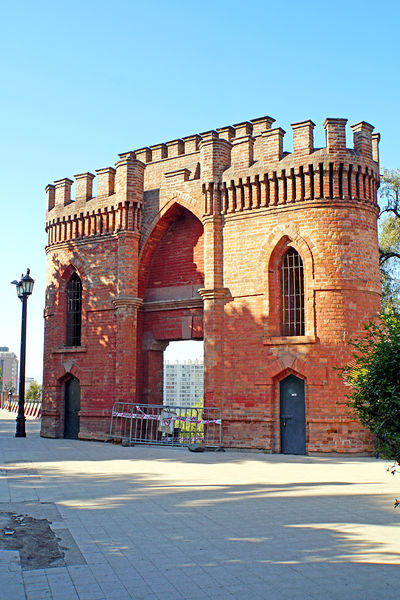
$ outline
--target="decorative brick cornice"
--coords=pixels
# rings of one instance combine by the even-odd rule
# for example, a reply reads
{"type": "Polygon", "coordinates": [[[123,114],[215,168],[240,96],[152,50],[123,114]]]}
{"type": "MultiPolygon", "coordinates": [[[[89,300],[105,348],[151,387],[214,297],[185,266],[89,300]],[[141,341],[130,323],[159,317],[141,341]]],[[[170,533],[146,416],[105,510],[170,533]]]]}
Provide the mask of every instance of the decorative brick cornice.
{"type": "Polygon", "coordinates": [[[203,300],[196,298],[191,299],[180,299],[174,300],[156,301],[144,302],[143,306],[143,310],[146,312],[187,309],[202,308],[203,304],[203,300]]]}
{"type": "Polygon", "coordinates": [[[229,289],[227,288],[214,288],[210,289],[202,288],[198,290],[198,292],[203,300],[211,300],[224,299],[228,297],[229,295],[229,289]]]}
{"type": "Polygon", "coordinates": [[[83,353],[87,352],[87,347],[85,346],[62,346],[51,351],[52,354],[72,354],[83,353]]]}
{"type": "Polygon", "coordinates": [[[128,230],[120,230],[114,235],[118,238],[125,237],[137,238],[140,239],[141,235],[138,231],[128,230]]]}
{"type": "Polygon", "coordinates": [[[191,172],[188,168],[181,168],[176,170],[175,170],[164,173],[164,176],[168,185],[172,186],[181,184],[189,180],[191,172]]]}
{"type": "Polygon", "coordinates": [[[305,336],[265,336],[263,339],[263,344],[272,346],[277,345],[281,345],[308,344],[317,343],[318,339],[315,335],[307,335],[309,336],[303,335],[305,336]]]}
{"type": "Polygon", "coordinates": [[[143,300],[143,299],[133,296],[128,295],[124,296],[119,296],[113,299],[113,303],[115,308],[118,309],[128,307],[132,307],[136,309],[138,309],[142,306],[143,300]]]}

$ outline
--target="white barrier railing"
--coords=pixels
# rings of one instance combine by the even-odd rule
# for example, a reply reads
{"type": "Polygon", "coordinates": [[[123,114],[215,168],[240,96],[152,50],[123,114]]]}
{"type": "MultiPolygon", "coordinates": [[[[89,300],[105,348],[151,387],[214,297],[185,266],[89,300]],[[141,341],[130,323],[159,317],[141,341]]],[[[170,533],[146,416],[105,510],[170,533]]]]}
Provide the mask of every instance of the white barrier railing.
{"type": "Polygon", "coordinates": [[[193,444],[198,444],[207,448],[220,448],[222,443],[221,436],[221,414],[219,409],[212,407],[200,407],[153,405],[149,405],[121,402],[116,402],[113,406],[110,425],[109,439],[113,439],[123,441],[129,444],[140,444],[178,446],[187,446],[193,444]]]}
{"type": "MultiPolygon", "coordinates": [[[[41,419],[41,401],[25,401],[24,406],[24,411],[25,417],[28,417],[36,419],[41,419]]],[[[14,396],[11,400],[7,397],[2,399],[1,404],[1,408],[10,412],[14,413],[18,413],[18,400],[14,396]]]]}

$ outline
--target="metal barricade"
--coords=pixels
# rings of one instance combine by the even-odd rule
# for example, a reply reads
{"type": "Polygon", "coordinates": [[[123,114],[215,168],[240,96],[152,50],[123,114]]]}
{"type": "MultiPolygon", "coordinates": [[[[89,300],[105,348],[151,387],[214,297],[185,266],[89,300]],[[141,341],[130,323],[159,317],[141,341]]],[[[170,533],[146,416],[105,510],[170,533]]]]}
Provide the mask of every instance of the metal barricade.
{"type": "Polygon", "coordinates": [[[222,443],[221,434],[221,413],[219,409],[211,407],[168,406],[164,405],[149,405],[121,402],[115,402],[112,410],[109,439],[118,440],[127,444],[142,444],[172,446],[187,446],[193,444],[197,444],[206,448],[220,448],[222,443]]]}

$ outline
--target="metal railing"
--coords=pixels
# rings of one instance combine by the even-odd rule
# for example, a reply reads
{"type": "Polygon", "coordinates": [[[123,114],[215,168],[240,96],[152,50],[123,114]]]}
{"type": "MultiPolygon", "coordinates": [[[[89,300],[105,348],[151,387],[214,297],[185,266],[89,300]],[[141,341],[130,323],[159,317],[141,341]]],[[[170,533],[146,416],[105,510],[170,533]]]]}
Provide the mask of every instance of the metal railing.
{"type": "Polygon", "coordinates": [[[113,404],[110,426],[109,440],[120,440],[128,445],[141,444],[171,446],[187,446],[195,444],[207,448],[221,448],[222,441],[221,436],[221,413],[219,409],[212,407],[205,408],[201,407],[152,405],[121,402],[117,402],[113,404]]]}

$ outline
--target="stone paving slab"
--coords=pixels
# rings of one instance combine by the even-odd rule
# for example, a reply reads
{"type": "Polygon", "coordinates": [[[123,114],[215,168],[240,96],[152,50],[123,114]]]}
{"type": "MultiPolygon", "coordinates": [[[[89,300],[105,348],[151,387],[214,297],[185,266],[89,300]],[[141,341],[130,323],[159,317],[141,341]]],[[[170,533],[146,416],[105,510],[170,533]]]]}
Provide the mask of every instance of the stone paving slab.
{"type": "Polygon", "coordinates": [[[64,566],[51,565],[38,569],[25,569],[17,551],[0,550],[0,600],[153,600],[171,598],[182,600],[254,600],[319,599],[390,600],[399,598],[400,511],[393,508],[394,497],[400,497],[400,477],[387,473],[388,462],[369,458],[319,456],[307,457],[272,455],[251,452],[191,453],[184,449],[144,447],[123,447],[104,443],[39,438],[39,422],[27,421],[27,439],[15,438],[15,416],[0,410],[0,512],[27,515],[36,519],[47,519],[65,553],[64,566]]]}

